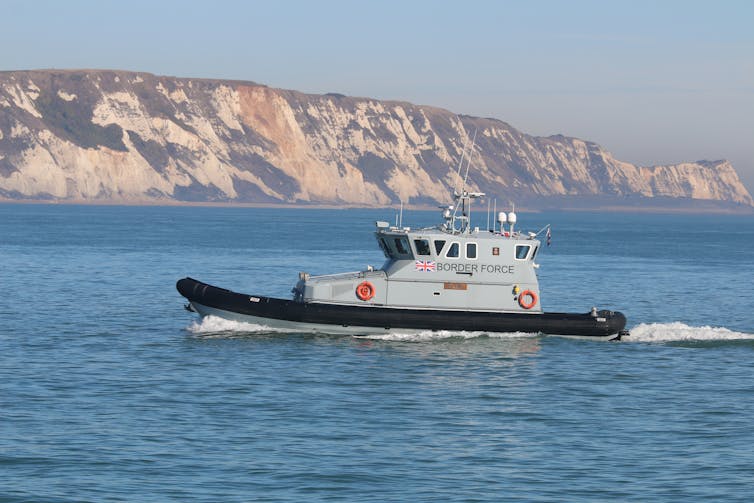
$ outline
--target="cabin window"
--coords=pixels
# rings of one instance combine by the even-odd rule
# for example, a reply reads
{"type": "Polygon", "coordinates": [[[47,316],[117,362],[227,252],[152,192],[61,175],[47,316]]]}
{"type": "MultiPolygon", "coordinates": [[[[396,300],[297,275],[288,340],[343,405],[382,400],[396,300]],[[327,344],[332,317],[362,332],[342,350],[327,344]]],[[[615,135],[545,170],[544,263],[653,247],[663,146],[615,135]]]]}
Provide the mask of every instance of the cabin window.
{"type": "Polygon", "coordinates": [[[458,242],[452,242],[446,254],[446,258],[459,258],[459,253],[460,247],[458,242]]]}
{"type": "Polygon", "coordinates": [[[378,240],[379,245],[384,254],[387,258],[390,258],[390,254],[389,247],[384,238],[380,237],[378,240]]]}
{"type": "Polygon", "coordinates": [[[534,260],[538,251],[538,247],[539,246],[535,247],[533,251],[531,256],[531,260],[534,260]]]}
{"type": "Polygon", "coordinates": [[[401,237],[399,238],[395,238],[394,241],[396,248],[397,252],[402,255],[409,255],[408,246],[408,242],[405,237],[401,237]]]}
{"type": "Polygon", "coordinates": [[[421,255],[426,256],[431,255],[430,245],[428,240],[424,239],[414,239],[414,243],[417,255],[421,255]]]}
{"type": "Polygon", "coordinates": [[[531,248],[531,245],[516,245],[515,250],[515,258],[518,260],[525,260],[531,248]]]}
{"type": "Polygon", "coordinates": [[[477,243],[467,243],[466,246],[466,258],[469,259],[476,259],[477,257],[477,243]]]}
{"type": "Polygon", "coordinates": [[[439,256],[446,242],[446,240],[435,240],[434,243],[436,254],[439,256]]]}

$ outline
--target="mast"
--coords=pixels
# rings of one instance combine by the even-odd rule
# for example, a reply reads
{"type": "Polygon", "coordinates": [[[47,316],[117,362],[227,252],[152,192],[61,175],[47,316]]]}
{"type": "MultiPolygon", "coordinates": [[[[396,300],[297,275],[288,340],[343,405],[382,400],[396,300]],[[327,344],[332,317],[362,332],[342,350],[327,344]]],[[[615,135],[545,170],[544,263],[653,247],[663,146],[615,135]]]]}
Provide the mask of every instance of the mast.
{"type": "Polygon", "coordinates": [[[475,131],[472,139],[471,152],[466,159],[466,169],[463,178],[461,178],[461,173],[466,152],[466,143],[464,147],[457,171],[457,175],[461,180],[462,184],[459,190],[455,188],[453,192],[454,200],[454,204],[443,207],[443,216],[445,220],[444,229],[453,234],[468,234],[471,230],[470,220],[471,216],[471,200],[485,196],[484,192],[470,192],[466,191],[466,183],[468,178],[471,162],[471,154],[473,153],[477,131],[475,131]],[[461,207],[461,216],[457,215],[459,207],[461,207]]]}

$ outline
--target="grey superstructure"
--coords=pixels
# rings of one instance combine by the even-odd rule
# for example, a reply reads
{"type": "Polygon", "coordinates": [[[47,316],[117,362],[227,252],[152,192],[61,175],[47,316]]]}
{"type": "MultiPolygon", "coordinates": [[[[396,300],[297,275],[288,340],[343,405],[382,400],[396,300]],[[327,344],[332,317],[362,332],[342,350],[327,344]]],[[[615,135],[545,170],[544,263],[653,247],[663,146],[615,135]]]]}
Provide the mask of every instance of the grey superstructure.
{"type": "Polygon", "coordinates": [[[464,192],[456,197],[456,205],[443,208],[444,223],[436,227],[416,229],[405,227],[391,226],[386,222],[376,222],[376,239],[386,258],[386,262],[378,269],[348,273],[314,276],[301,272],[299,282],[293,290],[295,301],[349,304],[365,304],[405,308],[532,313],[542,313],[535,259],[541,243],[533,233],[523,234],[515,230],[516,215],[501,213],[494,231],[470,227],[470,201],[485,194],[464,192]]]}

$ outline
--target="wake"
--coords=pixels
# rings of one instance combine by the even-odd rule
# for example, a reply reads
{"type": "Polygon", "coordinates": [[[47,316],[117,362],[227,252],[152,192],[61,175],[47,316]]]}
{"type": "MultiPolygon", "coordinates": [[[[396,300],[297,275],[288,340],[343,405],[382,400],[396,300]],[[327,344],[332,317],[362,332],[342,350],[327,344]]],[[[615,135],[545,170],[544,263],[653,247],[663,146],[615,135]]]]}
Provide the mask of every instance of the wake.
{"type": "MultiPolygon", "coordinates": [[[[754,340],[754,334],[734,331],[724,327],[702,326],[689,326],[679,321],[669,323],[642,323],[630,329],[630,336],[624,337],[622,342],[665,342],[688,341],[721,341],[754,340]]],[[[504,333],[491,333],[479,331],[423,330],[414,331],[397,329],[384,334],[359,335],[359,339],[402,342],[428,342],[455,339],[473,339],[477,338],[506,339],[534,338],[541,334],[520,332],[504,333]]],[[[186,328],[191,333],[204,336],[222,336],[248,334],[289,334],[312,333],[291,328],[281,328],[245,322],[229,320],[214,316],[208,316],[194,322],[186,328]]]]}
{"type": "Polygon", "coordinates": [[[670,323],[658,323],[640,324],[630,329],[630,336],[622,338],[624,342],[662,342],[685,341],[726,341],[754,339],[754,334],[739,332],[722,327],[703,326],[697,327],[687,325],[681,322],[674,322],[670,323]]]}
{"type": "MultiPolygon", "coordinates": [[[[204,336],[226,336],[264,334],[311,334],[315,332],[290,328],[282,328],[253,323],[230,320],[210,315],[192,323],[185,329],[194,334],[204,336]]],[[[398,329],[384,334],[353,334],[360,339],[405,342],[423,342],[453,339],[471,339],[484,337],[495,338],[526,338],[537,337],[539,334],[518,332],[512,333],[489,333],[480,331],[420,330],[414,331],[398,329]]],[[[328,332],[322,332],[323,336],[328,332]]],[[[341,333],[340,336],[348,336],[341,333]]]]}

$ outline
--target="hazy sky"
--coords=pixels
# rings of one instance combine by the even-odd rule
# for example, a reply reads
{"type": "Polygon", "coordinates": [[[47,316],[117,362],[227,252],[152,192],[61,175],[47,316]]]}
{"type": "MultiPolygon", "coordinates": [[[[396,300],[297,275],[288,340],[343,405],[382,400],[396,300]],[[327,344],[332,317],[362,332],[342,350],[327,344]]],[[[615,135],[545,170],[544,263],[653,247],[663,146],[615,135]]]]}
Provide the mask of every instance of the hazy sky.
{"type": "Polygon", "coordinates": [[[528,133],[539,135],[564,134],[598,142],[620,159],[644,165],[724,158],[731,160],[750,191],[754,193],[754,1],[609,1],[372,1],[160,1],[0,0],[0,70],[51,68],[104,68],[143,71],[166,75],[250,80],[268,85],[314,93],[334,92],[438,106],[460,113],[499,118],[528,133]]]}

